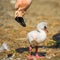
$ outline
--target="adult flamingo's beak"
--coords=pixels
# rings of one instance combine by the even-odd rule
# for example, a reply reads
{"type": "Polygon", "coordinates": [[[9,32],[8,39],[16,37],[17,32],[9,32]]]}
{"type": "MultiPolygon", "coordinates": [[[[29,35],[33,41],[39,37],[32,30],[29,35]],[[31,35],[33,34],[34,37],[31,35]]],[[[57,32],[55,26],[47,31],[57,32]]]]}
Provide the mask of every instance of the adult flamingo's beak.
{"type": "Polygon", "coordinates": [[[15,20],[24,27],[26,27],[26,25],[23,18],[21,17],[16,17],[15,20]]]}

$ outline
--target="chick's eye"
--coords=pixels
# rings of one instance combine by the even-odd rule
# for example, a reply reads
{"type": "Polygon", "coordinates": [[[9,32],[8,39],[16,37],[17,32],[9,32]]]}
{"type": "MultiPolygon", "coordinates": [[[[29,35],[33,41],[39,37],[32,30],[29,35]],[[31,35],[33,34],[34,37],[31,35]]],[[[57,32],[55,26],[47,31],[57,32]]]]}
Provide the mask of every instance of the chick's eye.
{"type": "Polygon", "coordinates": [[[45,27],[44,25],[44,29],[47,29],[46,25],[45,27]]]}

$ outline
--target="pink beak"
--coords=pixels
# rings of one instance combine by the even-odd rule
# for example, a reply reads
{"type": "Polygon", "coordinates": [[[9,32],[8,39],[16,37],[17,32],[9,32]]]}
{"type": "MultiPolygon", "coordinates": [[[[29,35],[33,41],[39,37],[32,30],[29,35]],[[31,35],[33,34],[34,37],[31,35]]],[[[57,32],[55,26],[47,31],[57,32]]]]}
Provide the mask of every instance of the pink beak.
{"type": "Polygon", "coordinates": [[[48,29],[46,27],[45,31],[48,32],[48,29]]]}

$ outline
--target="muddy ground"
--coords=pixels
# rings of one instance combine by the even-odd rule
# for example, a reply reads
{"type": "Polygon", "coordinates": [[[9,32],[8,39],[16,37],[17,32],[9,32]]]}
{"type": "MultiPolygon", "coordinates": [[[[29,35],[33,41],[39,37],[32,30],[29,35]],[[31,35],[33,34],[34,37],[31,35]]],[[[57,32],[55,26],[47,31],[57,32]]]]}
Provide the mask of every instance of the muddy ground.
{"type": "MultiPolygon", "coordinates": [[[[16,55],[11,59],[14,60],[27,60],[27,56],[29,55],[29,51],[28,51],[27,47],[29,47],[29,43],[26,41],[26,37],[27,33],[31,31],[36,29],[36,25],[41,22],[44,21],[46,21],[48,24],[48,30],[49,32],[47,34],[48,36],[45,42],[44,43],[40,43],[39,47],[40,46],[50,46],[54,45],[55,42],[52,38],[53,35],[57,33],[60,33],[60,0],[33,0],[31,5],[29,9],[27,11],[24,17],[25,21],[27,25],[27,27],[23,27],[14,20],[14,14],[15,10],[14,9],[14,4],[16,3],[11,3],[12,0],[0,0],[0,47],[4,42],[7,43],[10,49],[10,51],[3,50],[5,51],[1,52],[0,53],[0,60],[5,60],[2,58],[6,58],[6,60],[8,60],[10,59],[5,57],[9,54],[11,54],[16,55]],[[54,42],[49,44],[49,42],[50,42],[52,41],[54,42]],[[20,49],[18,52],[15,50],[20,49]],[[22,53],[21,51],[22,49],[22,53]]],[[[39,48],[39,52],[46,52],[46,53],[44,57],[45,58],[37,59],[35,60],[60,60],[60,48],[58,47],[59,48],[53,47],[55,48],[51,47],[50,48],[46,47],[48,48],[39,48]],[[47,58],[45,57],[48,56],[47,58]]],[[[35,50],[36,49],[33,49],[33,53],[35,50]]]]}

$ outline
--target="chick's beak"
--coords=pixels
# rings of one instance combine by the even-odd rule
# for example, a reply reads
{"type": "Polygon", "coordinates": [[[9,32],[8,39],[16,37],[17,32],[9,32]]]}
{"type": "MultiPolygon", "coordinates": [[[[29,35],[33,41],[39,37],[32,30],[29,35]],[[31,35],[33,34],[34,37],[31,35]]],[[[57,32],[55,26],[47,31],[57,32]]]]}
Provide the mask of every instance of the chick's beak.
{"type": "Polygon", "coordinates": [[[48,30],[46,26],[45,25],[44,29],[47,33],[48,31],[48,30]]]}
{"type": "Polygon", "coordinates": [[[48,32],[48,29],[45,29],[46,32],[48,32]]]}

